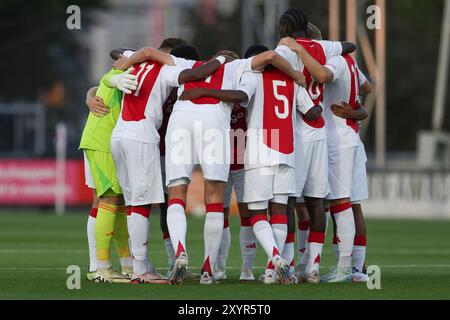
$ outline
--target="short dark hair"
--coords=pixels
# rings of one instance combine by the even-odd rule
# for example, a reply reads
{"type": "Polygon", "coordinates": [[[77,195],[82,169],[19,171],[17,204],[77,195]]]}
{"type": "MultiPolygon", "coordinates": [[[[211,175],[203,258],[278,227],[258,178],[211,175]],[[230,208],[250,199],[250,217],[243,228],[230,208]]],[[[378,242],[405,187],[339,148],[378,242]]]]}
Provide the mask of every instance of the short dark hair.
{"type": "Polygon", "coordinates": [[[245,59],[255,56],[261,53],[269,51],[269,50],[270,49],[263,45],[252,45],[246,50],[245,55],[245,59]]]}
{"type": "Polygon", "coordinates": [[[118,60],[121,56],[122,55],[127,51],[136,51],[135,49],[121,48],[117,49],[115,49],[110,52],[110,57],[114,60],[118,60]]]}
{"type": "Polygon", "coordinates": [[[198,61],[200,59],[199,56],[198,50],[193,46],[189,45],[179,45],[171,50],[170,54],[176,57],[181,58],[198,61]]]}
{"type": "Polygon", "coordinates": [[[168,38],[164,40],[163,41],[158,50],[165,49],[169,51],[173,49],[178,46],[183,45],[187,45],[187,43],[185,40],[177,38],[168,38]]]}
{"type": "Polygon", "coordinates": [[[309,39],[318,40],[323,40],[321,32],[319,28],[318,27],[311,23],[309,23],[308,26],[308,37],[309,39]]]}
{"type": "Polygon", "coordinates": [[[291,8],[284,13],[280,18],[280,25],[286,26],[287,35],[292,36],[296,33],[302,33],[307,36],[308,25],[309,21],[305,13],[300,9],[295,8],[291,8]]]}

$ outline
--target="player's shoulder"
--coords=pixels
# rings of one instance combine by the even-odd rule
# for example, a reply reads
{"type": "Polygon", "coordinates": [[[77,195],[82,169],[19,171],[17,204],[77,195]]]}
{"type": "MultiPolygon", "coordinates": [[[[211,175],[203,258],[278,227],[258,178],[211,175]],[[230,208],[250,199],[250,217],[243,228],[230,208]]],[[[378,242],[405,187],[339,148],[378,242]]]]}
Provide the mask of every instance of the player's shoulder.
{"type": "Polygon", "coordinates": [[[172,58],[176,66],[188,68],[191,68],[198,63],[198,61],[186,59],[184,58],[174,57],[176,56],[171,55],[172,58]]]}

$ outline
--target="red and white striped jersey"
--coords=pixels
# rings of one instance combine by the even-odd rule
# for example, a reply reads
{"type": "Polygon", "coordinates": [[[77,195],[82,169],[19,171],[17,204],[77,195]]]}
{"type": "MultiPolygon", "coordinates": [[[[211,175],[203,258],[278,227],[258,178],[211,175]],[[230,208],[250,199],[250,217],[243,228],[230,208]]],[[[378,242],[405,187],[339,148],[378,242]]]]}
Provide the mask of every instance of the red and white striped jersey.
{"type": "Polygon", "coordinates": [[[189,67],[183,66],[173,66],[163,65],[150,60],[143,63],[135,65],[133,74],[137,75],[138,85],[137,89],[130,94],[124,94],[122,101],[122,110],[112,135],[113,138],[125,138],[146,143],[159,143],[159,138],[158,129],[160,128],[163,117],[162,107],[169,95],[172,89],[179,86],[178,81],[180,73],[189,67]]]}
{"type": "Polygon", "coordinates": [[[332,83],[327,83],[325,88],[324,111],[328,136],[328,144],[330,149],[344,148],[357,146],[360,142],[358,125],[356,121],[343,119],[334,115],[331,109],[331,105],[337,103],[346,102],[355,109],[359,108],[358,102],[359,98],[360,86],[366,82],[366,78],[359,68],[355,60],[349,55],[344,56],[336,56],[328,61],[326,67],[332,71],[334,75],[334,79],[332,83]]]}
{"type": "Polygon", "coordinates": [[[293,167],[295,166],[295,157],[294,148],[295,144],[296,110],[306,114],[315,105],[312,101],[304,88],[300,87],[286,75],[277,69],[273,68],[268,68],[262,73],[247,73],[241,78],[246,84],[248,93],[251,98],[248,105],[247,124],[248,124],[247,137],[247,145],[245,157],[245,165],[246,169],[284,164],[293,167]],[[250,86],[254,90],[248,90],[250,86]],[[252,82],[254,85],[247,85],[252,82]]]}
{"type": "MultiPolygon", "coordinates": [[[[319,83],[315,80],[304,66],[303,62],[299,59],[296,53],[284,46],[280,46],[275,50],[288,61],[294,69],[302,71],[306,79],[307,88],[306,89],[310,97],[315,105],[322,105],[323,101],[324,85],[319,83]]],[[[296,39],[297,43],[303,46],[308,52],[312,56],[324,66],[328,60],[335,56],[338,56],[342,54],[342,46],[340,42],[324,41],[318,41],[307,39],[296,39]]],[[[307,121],[300,112],[297,116],[298,117],[296,132],[298,139],[304,142],[309,142],[322,140],[327,138],[324,118],[321,116],[314,121],[307,121]]]]}
{"type": "MultiPolygon", "coordinates": [[[[178,95],[181,95],[184,90],[188,90],[194,88],[206,88],[216,90],[235,90],[238,88],[241,77],[244,72],[251,71],[251,58],[249,59],[239,59],[223,65],[216,70],[216,72],[206,79],[202,81],[186,83],[178,89],[178,95]]],[[[177,101],[174,106],[173,111],[198,112],[206,113],[217,119],[221,119],[225,125],[229,127],[231,112],[233,107],[233,103],[227,103],[211,97],[205,97],[191,101],[177,101]]],[[[195,69],[206,62],[196,62],[193,67],[195,69]]]]}

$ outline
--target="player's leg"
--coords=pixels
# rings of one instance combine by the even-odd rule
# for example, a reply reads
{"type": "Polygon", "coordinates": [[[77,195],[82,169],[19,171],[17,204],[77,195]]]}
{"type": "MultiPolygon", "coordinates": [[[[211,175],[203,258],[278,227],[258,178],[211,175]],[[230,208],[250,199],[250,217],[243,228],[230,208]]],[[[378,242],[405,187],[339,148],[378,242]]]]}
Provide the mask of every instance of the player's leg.
{"type": "Polygon", "coordinates": [[[336,276],[328,279],[328,282],[339,282],[351,280],[352,268],[352,254],[355,237],[355,224],[350,197],[352,188],[353,172],[354,162],[356,154],[356,147],[350,148],[336,150],[330,150],[329,155],[329,173],[330,193],[329,197],[330,201],[330,211],[334,218],[336,229],[336,239],[339,249],[339,257],[337,265],[336,276]]]}
{"type": "Polygon", "coordinates": [[[93,202],[89,214],[87,225],[88,248],[89,250],[89,263],[88,272],[87,276],[88,280],[93,280],[95,277],[95,273],[97,269],[97,256],[96,252],[95,231],[95,225],[98,209],[98,204],[99,200],[96,194],[95,188],[93,191],[93,202]]]}
{"type": "MultiPolygon", "coordinates": [[[[122,205],[122,209],[118,211],[116,215],[114,236],[113,239],[115,246],[117,255],[119,258],[122,270],[122,274],[130,278],[133,273],[133,266],[130,248],[129,243],[128,220],[126,207],[122,205]]],[[[123,204],[124,203],[122,195],[120,196],[121,200],[119,201],[123,204]]]]}
{"type": "Polygon", "coordinates": [[[249,210],[248,205],[244,203],[238,203],[240,218],[241,221],[240,226],[240,231],[239,235],[240,247],[242,262],[240,281],[254,281],[255,279],[253,272],[254,261],[256,257],[257,251],[257,240],[251,224],[251,214],[249,210]]]}
{"type": "Polygon", "coordinates": [[[111,154],[107,154],[105,161],[105,170],[103,178],[108,181],[112,191],[117,197],[116,201],[120,204],[120,210],[117,210],[114,228],[114,235],[113,239],[115,246],[117,255],[119,258],[122,270],[122,274],[130,278],[133,272],[132,262],[129,244],[129,238],[127,217],[127,213],[123,196],[118,178],[115,164],[111,154]]]}
{"type": "Polygon", "coordinates": [[[166,250],[168,262],[168,267],[169,273],[173,268],[175,260],[175,251],[173,247],[171,242],[170,235],[167,224],[167,220],[168,198],[168,191],[165,183],[166,179],[165,166],[165,157],[161,156],[161,166],[162,180],[164,184],[164,192],[165,202],[159,205],[160,209],[160,227],[163,235],[163,239],[166,250]]]}
{"type": "Polygon", "coordinates": [[[328,159],[327,140],[322,140],[303,144],[305,169],[307,171],[305,184],[303,190],[303,194],[306,207],[310,217],[310,225],[308,237],[307,253],[308,253],[305,271],[306,277],[306,281],[312,283],[320,283],[320,274],[319,270],[325,237],[326,227],[326,217],[324,209],[324,199],[328,193],[328,159]]]}
{"type": "Polygon", "coordinates": [[[296,197],[290,197],[287,207],[287,221],[288,219],[287,228],[287,236],[282,256],[285,260],[290,266],[290,271],[292,275],[295,275],[295,220],[296,222],[295,215],[295,209],[296,197]]]}
{"type": "Polygon", "coordinates": [[[129,282],[129,278],[116,271],[112,268],[110,251],[113,238],[115,233],[116,219],[119,214],[125,210],[120,196],[113,193],[113,192],[109,192],[99,198],[99,204],[95,228],[95,235],[97,250],[97,261],[98,265],[95,282],[107,282],[118,283],[129,282]]]}
{"type": "MultiPolygon", "coordinates": [[[[244,202],[248,204],[249,211],[251,216],[251,223],[255,236],[267,255],[269,260],[274,266],[282,282],[288,284],[289,282],[289,266],[282,257],[277,245],[272,228],[267,218],[267,213],[269,205],[269,200],[274,198],[273,192],[275,169],[270,167],[245,170],[244,202]]],[[[277,281],[275,276],[271,273],[272,282],[270,282],[268,277],[264,277],[264,283],[275,283],[277,281]]]]}
{"type": "Polygon", "coordinates": [[[352,203],[352,209],[355,221],[356,231],[353,251],[352,258],[352,266],[353,272],[360,273],[364,273],[364,267],[366,255],[367,239],[367,234],[365,221],[362,209],[361,203],[352,203]]]}
{"type": "Polygon", "coordinates": [[[187,223],[185,209],[186,211],[186,201],[187,189],[191,179],[195,161],[194,154],[194,131],[193,124],[196,120],[188,113],[174,111],[170,118],[165,139],[166,149],[166,155],[165,159],[166,165],[166,182],[169,197],[168,201],[167,218],[167,225],[170,236],[171,242],[175,252],[175,260],[173,269],[169,272],[169,284],[175,284],[182,283],[188,266],[188,257],[186,243],[187,223]]]}
{"type": "Polygon", "coordinates": [[[297,198],[296,201],[295,211],[296,211],[298,223],[298,252],[297,273],[297,277],[301,277],[299,276],[306,271],[306,263],[307,265],[309,251],[307,252],[307,243],[309,232],[310,222],[310,218],[303,198],[297,198]]]}
{"type": "MultiPolygon", "coordinates": [[[[224,225],[224,215],[223,200],[226,183],[221,181],[217,181],[205,180],[205,189],[204,198],[206,206],[206,215],[204,227],[204,261],[201,270],[201,277],[200,284],[210,284],[214,283],[213,271],[215,266],[219,251],[224,225]]],[[[208,177],[207,172],[204,176],[208,177]]]]}
{"type": "Polygon", "coordinates": [[[227,183],[225,188],[224,201],[224,223],[221,241],[218,254],[217,260],[214,271],[214,278],[217,280],[224,280],[227,278],[226,273],[226,263],[228,256],[229,249],[231,244],[231,234],[229,224],[229,218],[234,179],[233,180],[234,172],[230,172],[227,183]]]}
{"type": "Polygon", "coordinates": [[[351,194],[352,206],[356,228],[356,233],[352,258],[352,265],[354,273],[353,276],[353,281],[363,281],[367,280],[367,275],[365,275],[365,266],[367,242],[367,232],[361,202],[368,199],[367,171],[366,166],[367,158],[364,146],[361,142],[358,147],[354,166],[352,190],[351,194]]]}
{"type": "Polygon", "coordinates": [[[120,196],[120,187],[114,184],[112,180],[111,171],[109,167],[113,162],[110,153],[91,150],[85,150],[92,176],[94,180],[97,197],[99,198],[98,210],[94,228],[97,260],[97,268],[94,281],[99,282],[130,282],[127,278],[118,272],[112,269],[110,250],[113,237],[114,236],[116,215],[124,209],[120,196]]]}
{"type": "Polygon", "coordinates": [[[95,223],[97,215],[98,207],[98,199],[95,188],[95,182],[90,169],[89,162],[86,155],[86,152],[83,152],[84,158],[85,183],[88,188],[92,190],[93,196],[92,194],[93,199],[92,206],[91,206],[87,222],[87,232],[89,255],[89,263],[87,277],[88,280],[93,280],[95,277],[95,273],[97,269],[97,259],[95,239],[95,223]]]}
{"type": "Polygon", "coordinates": [[[127,139],[112,139],[111,144],[111,149],[117,168],[117,173],[126,203],[129,207],[128,229],[131,246],[133,266],[133,274],[131,280],[133,284],[146,283],[167,283],[167,280],[155,273],[151,265],[148,260],[149,218],[152,204],[160,203],[164,201],[162,186],[162,181],[160,167],[159,150],[157,145],[152,143],[144,143],[127,139]]]}

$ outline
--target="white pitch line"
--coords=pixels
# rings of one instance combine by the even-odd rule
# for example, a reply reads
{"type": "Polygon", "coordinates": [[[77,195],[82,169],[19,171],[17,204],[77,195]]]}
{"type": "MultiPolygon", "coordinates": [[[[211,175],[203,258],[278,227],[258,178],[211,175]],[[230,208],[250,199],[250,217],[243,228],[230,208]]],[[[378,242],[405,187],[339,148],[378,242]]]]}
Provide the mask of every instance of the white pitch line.
{"type": "MultiPolygon", "coordinates": [[[[32,272],[47,271],[65,271],[67,268],[59,267],[0,267],[0,272],[17,272],[28,271],[32,272]]],[[[450,268],[450,264],[436,264],[426,265],[410,264],[405,265],[380,265],[380,269],[387,268],[406,268],[410,269],[429,268],[450,268]]],[[[241,267],[229,266],[231,267],[227,267],[228,270],[241,270],[241,267]]],[[[266,266],[255,266],[254,269],[262,269],[262,270],[266,268],[266,266]]],[[[190,269],[193,270],[200,269],[200,266],[191,266],[190,269]]],[[[321,266],[322,269],[331,268],[334,266],[321,266]]],[[[157,268],[158,271],[167,270],[167,268],[157,268]]]]}
{"type": "MultiPolygon", "coordinates": [[[[62,254],[66,253],[75,254],[87,254],[89,250],[79,249],[0,249],[0,254],[47,254],[45,253],[54,254],[62,254]]],[[[157,250],[149,250],[150,255],[151,254],[165,254],[166,252],[167,251],[157,250]]]]}

